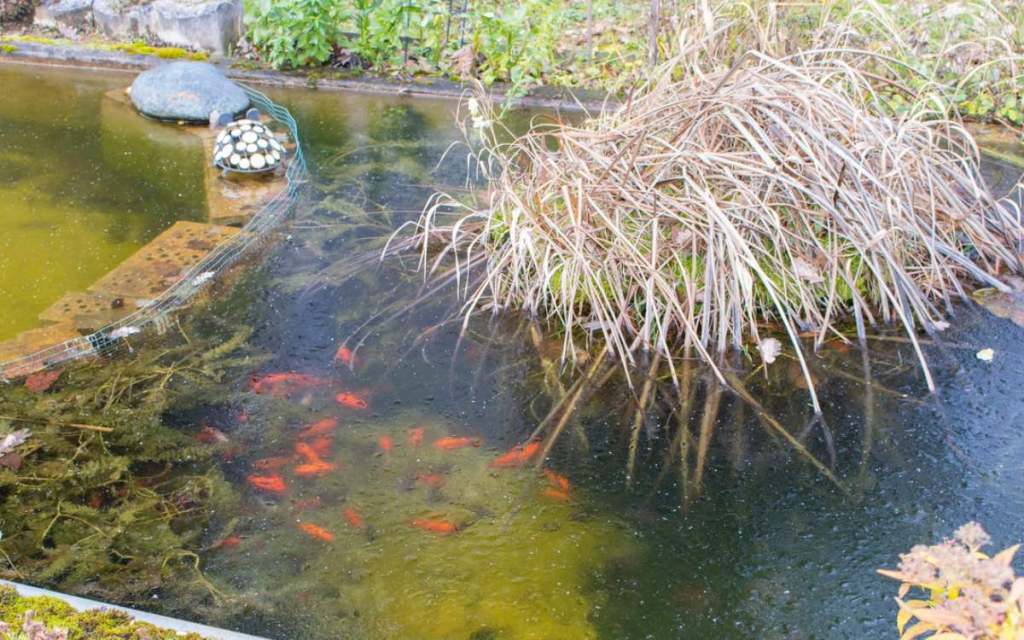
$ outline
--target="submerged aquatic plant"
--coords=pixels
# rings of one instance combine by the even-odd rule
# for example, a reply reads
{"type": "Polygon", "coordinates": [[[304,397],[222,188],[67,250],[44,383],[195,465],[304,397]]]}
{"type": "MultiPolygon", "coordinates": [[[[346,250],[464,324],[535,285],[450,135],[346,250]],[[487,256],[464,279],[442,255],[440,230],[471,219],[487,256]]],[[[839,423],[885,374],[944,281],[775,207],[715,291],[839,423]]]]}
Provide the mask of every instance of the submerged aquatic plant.
{"type": "Polygon", "coordinates": [[[490,182],[486,203],[442,194],[430,202],[417,226],[422,265],[433,272],[455,260],[467,299],[464,310],[519,308],[540,315],[564,329],[563,358],[576,359],[578,341],[600,341],[629,367],[637,363],[641,352],[655,351],[666,356],[693,349],[714,366],[724,352],[780,328],[788,334],[809,381],[799,338],[813,336],[815,348],[853,322],[862,341],[873,323],[899,323],[913,341],[930,388],[932,381],[916,338],[918,331],[943,330],[950,303],[974,282],[1006,290],[998,274],[1022,269],[1017,253],[1024,230],[1016,203],[995,198],[983,183],[978,148],[961,123],[944,119],[922,102],[898,118],[881,115],[868,75],[832,51],[811,52],[776,58],[751,50],[728,69],[720,68],[701,45],[670,63],[628,101],[578,123],[539,123],[511,142],[484,100],[469,102],[473,135],[480,138],[479,167],[490,182]]]}
{"type": "Polygon", "coordinates": [[[1024,577],[1016,577],[1011,565],[1013,557],[1020,545],[1014,545],[990,557],[979,550],[991,543],[991,538],[978,523],[969,522],[958,529],[952,538],[933,546],[917,545],[908,553],[901,555],[899,571],[879,570],[880,574],[901,581],[898,599],[900,611],[896,620],[901,638],[928,637],[949,640],[1018,640],[1024,637],[1024,577]],[[927,592],[927,599],[905,599],[912,588],[927,592]],[[918,621],[914,625],[907,626],[915,617],[918,621]]]}

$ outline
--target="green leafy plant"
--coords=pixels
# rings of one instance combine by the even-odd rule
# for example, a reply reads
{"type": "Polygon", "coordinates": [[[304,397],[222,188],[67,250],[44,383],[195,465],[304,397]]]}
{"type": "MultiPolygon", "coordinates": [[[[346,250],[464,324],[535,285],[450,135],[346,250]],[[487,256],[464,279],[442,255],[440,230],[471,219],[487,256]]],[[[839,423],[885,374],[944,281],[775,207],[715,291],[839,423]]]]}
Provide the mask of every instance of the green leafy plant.
{"type": "Polygon", "coordinates": [[[897,627],[902,640],[921,637],[931,640],[1019,640],[1024,637],[1024,577],[1016,577],[1011,562],[1020,545],[1012,546],[990,557],[980,550],[992,540],[979,524],[971,522],[959,528],[952,538],[933,546],[917,545],[908,553],[902,554],[899,570],[879,570],[880,574],[899,581],[897,627]],[[924,593],[916,599],[907,599],[912,590],[924,593]]]}
{"type": "Polygon", "coordinates": [[[335,0],[258,0],[248,21],[249,37],[254,46],[263,52],[268,61],[275,67],[299,67],[322,64],[328,60],[341,37],[341,29],[344,16],[341,5],[335,0]]]}

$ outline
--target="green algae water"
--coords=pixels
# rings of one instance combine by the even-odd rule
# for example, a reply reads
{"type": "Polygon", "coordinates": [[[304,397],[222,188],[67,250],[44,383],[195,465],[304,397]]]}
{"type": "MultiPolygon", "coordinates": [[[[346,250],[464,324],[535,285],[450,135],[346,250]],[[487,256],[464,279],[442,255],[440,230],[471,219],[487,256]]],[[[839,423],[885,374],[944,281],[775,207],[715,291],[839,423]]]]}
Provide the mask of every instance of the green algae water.
{"type": "MultiPolygon", "coordinates": [[[[983,522],[1000,548],[1024,540],[1024,478],[1020,473],[1024,330],[979,311],[961,307],[943,345],[927,346],[940,393],[927,397],[911,348],[879,331],[867,356],[837,343],[810,359],[825,416],[813,421],[797,362],[783,356],[767,371],[744,377],[758,404],[718,390],[711,373],[693,364],[684,391],[657,379],[653,408],[636,417],[636,392],[618,375],[583,393],[575,412],[564,421],[546,419],[573,382],[550,367],[561,343],[531,319],[508,314],[474,320],[462,332],[451,288],[434,289],[415,272],[415,256],[381,262],[378,255],[390,233],[415,217],[435,189],[465,189],[474,182],[453,121],[454,102],[282,90],[271,95],[295,114],[314,175],[290,229],[238,286],[135,355],[69,370],[44,395],[13,387],[0,390],[0,413],[111,426],[109,435],[52,426],[35,427],[42,451],[27,455],[17,472],[0,465],[0,575],[283,640],[495,640],[854,639],[895,637],[896,585],[874,573],[915,544],[936,542],[968,519],[983,522]],[[995,367],[973,356],[983,346],[996,350],[995,367]],[[545,456],[540,447],[556,427],[561,433],[545,456]],[[59,479],[60,493],[42,482],[48,473],[59,479]]],[[[536,113],[518,113],[509,120],[514,128],[536,113]]]]}
{"type": "Polygon", "coordinates": [[[37,315],[65,293],[83,290],[178,219],[199,220],[205,216],[201,145],[160,125],[142,121],[128,108],[105,97],[105,93],[125,88],[132,76],[5,64],[0,65],[0,145],[3,155],[0,172],[0,341],[38,325],[37,315]]]}

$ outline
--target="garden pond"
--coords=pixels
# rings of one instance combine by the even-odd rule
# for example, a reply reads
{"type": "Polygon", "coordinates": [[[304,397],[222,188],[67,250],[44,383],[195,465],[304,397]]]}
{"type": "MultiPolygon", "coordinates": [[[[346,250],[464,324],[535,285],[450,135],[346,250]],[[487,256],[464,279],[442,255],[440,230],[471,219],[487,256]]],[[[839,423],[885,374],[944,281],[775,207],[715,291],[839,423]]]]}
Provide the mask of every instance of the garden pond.
{"type": "MultiPolygon", "coordinates": [[[[875,574],[916,543],[938,541],[970,519],[984,523],[1000,548],[1024,540],[1024,397],[1024,330],[974,307],[961,307],[941,343],[927,343],[938,392],[929,397],[909,345],[880,329],[867,355],[834,340],[811,361],[825,417],[814,421],[796,361],[784,356],[766,370],[742,373],[747,398],[721,390],[697,363],[682,373],[682,390],[661,377],[631,389],[615,370],[578,387],[557,366],[561,340],[514,314],[474,319],[463,332],[454,291],[422,278],[415,253],[379,260],[385,241],[402,223],[415,219],[435,188],[465,189],[468,165],[455,122],[455,102],[277,88],[269,94],[296,117],[312,176],[291,223],[254,268],[239,274],[168,333],[133,345],[133,354],[67,367],[50,389],[0,388],[0,432],[28,426],[33,432],[17,459],[0,458],[0,576],[278,639],[576,639],[761,638],[794,640],[895,637],[895,583],[875,574]],[[541,423],[561,433],[544,458],[531,436],[541,423]],[[578,399],[571,416],[545,419],[566,395],[578,399]],[[646,413],[635,412],[639,395],[656,398],[646,413]],[[974,357],[982,347],[995,350],[992,363],[974,357]]],[[[16,328],[31,301],[9,285],[44,287],[20,264],[34,255],[54,288],[78,286],[79,271],[139,243],[176,215],[194,215],[198,159],[168,154],[169,168],[139,167],[102,151],[105,130],[93,116],[98,95],[127,81],[122,74],[1,66],[0,137],[8,141],[0,170],[0,217],[4,238],[25,253],[16,265],[0,253],[0,327],[16,328]],[[70,233],[79,252],[52,251],[70,233]],[[74,214],[38,232],[55,214],[74,214]]],[[[991,175],[1005,188],[1018,173],[1007,165],[991,164],[991,175]]],[[[547,114],[513,113],[515,127],[547,114]]]]}

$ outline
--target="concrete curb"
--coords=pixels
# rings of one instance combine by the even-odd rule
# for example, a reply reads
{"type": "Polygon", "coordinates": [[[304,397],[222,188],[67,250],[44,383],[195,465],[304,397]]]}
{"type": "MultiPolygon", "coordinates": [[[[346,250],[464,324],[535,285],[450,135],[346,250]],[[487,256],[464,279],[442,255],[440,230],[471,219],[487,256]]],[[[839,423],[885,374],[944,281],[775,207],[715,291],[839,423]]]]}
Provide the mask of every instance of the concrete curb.
{"type": "MultiPolygon", "coordinates": [[[[405,82],[383,78],[316,78],[304,73],[266,70],[248,70],[232,67],[230,58],[210,62],[216,65],[230,78],[251,84],[334,91],[352,91],[374,94],[459,99],[471,90],[468,85],[437,79],[419,82],[405,82]]],[[[141,71],[165,62],[159,57],[98,49],[75,45],[56,45],[28,42],[9,41],[16,50],[0,55],[0,61],[26,62],[64,66],[141,71]]],[[[571,95],[535,95],[520,97],[508,96],[506,87],[495,86],[488,89],[488,93],[494,101],[522,107],[544,108],[575,112],[586,110],[599,112],[604,101],[587,91],[577,100],[571,99],[571,95]]]]}
{"type": "Polygon", "coordinates": [[[196,633],[210,640],[269,640],[265,638],[222,629],[169,617],[87,599],[0,579],[0,585],[12,587],[23,597],[31,597],[44,596],[59,599],[65,602],[73,608],[79,611],[98,609],[123,612],[137,620],[182,633],[196,633]]]}

